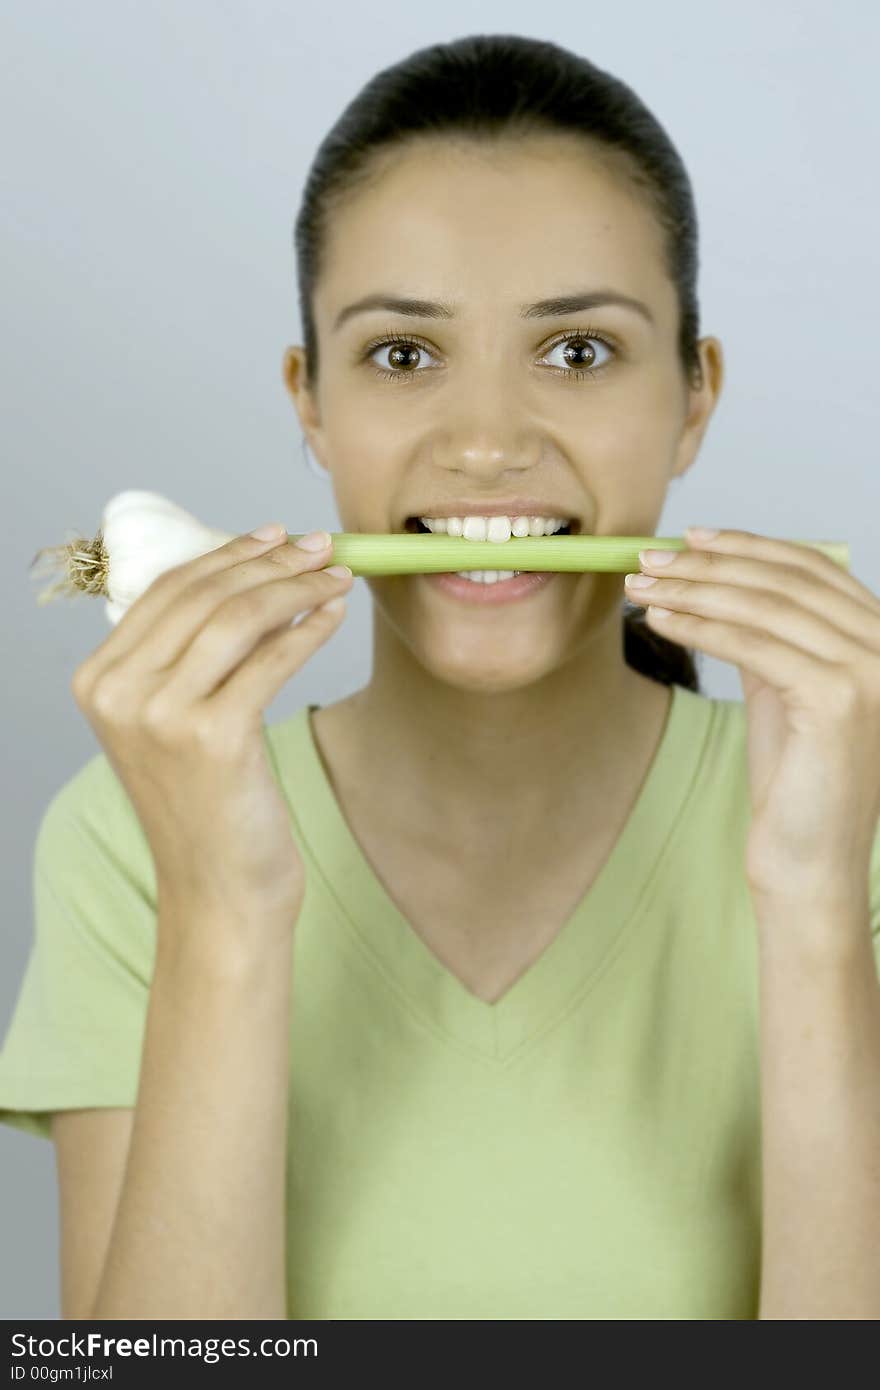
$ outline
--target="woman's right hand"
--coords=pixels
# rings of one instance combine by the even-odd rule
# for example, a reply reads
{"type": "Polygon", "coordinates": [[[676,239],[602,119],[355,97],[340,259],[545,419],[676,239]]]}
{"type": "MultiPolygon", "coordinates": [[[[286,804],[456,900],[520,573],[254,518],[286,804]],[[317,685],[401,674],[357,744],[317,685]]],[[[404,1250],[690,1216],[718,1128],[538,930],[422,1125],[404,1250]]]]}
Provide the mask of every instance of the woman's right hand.
{"type": "Polygon", "coordinates": [[[304,867],[290,827],[288,809],[265,754],[263,712],[285,683],[338,628],[346,606],[335,612],[321,606],[351,589],[352,576],[338,577],[326,570],[332,545],[312,552],[289,542],[285,531],[277,541],[261,541],[248,534],[161,574],[129,608],[109,635],[74,672],[70,688],[133,803],[153,855],[160,904],[170,904],[175,922],[196,916],[258,929],[261,917],[291,931],[300,910],[305,886],[304,867]]]}

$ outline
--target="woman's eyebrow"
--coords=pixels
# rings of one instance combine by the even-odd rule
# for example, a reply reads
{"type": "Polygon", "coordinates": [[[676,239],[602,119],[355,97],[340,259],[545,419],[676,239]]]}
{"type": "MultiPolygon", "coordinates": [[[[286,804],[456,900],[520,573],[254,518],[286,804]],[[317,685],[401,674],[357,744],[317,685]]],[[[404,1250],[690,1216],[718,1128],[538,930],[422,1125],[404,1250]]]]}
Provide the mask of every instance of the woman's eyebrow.
{"type": "MultiPolygon", "coordinates": [[[[630,296],[609,288],[563,295],[519,306],[519,316],[527,319],[559,316],[611,304],[627,308],[641,315],[649,324],[654,325],[654,318],[646,304],[630,296]]],[[[338,331],[353,315],[380,309],[405,316],[425,318],[450,319],[455,317],[456,306],[449,303],[402,297],[380,292],[368,295],[344,307],[337,316],[332,331],[338,331]]]]}

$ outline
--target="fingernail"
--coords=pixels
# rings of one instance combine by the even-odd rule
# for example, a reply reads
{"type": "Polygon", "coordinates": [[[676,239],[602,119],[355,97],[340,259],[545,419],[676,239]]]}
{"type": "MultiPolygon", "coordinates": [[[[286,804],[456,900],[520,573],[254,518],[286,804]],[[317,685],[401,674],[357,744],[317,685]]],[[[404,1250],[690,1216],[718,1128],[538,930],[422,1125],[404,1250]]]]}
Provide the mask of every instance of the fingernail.
{"type": "Polygon", "coordinates": [[[326,568],[326,573],[339,577],[352,577],[352,571],[348,566],[336,564],[326,568]]]}
{"type": "Polygon", "coordinates": [[[279,523],[270,523],[257,528],[250,533],[253,538],[260,540],[267,540],[279,539],[285,532],[285,528],[279,523]]]}
{"type": "Polygon", "coordinates": [[[308,551],[318,551],[326,549],[330,544],[331,539],[330,534],[322,530],[313,532],[303,536],[295,543],[298,547],[308,551]]]}

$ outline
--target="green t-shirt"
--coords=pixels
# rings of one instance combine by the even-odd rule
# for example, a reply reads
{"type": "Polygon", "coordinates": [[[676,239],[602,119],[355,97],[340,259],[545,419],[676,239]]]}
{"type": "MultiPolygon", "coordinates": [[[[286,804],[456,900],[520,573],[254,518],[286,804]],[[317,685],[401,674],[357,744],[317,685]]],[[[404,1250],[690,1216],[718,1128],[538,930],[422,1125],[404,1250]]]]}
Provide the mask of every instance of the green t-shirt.
{"type": "MultiPolygon", "coordinates": [[[[552,944],[496,1004],[480,1001],[440,963],[400,913],[345,822],[315,745],[307,706],[264,731],[307,870],[306,896],[294,937],[288,1166],[288,1316],[317,1319],[752,1319],[758,1315],[761,1228],[758,973],[756,925],[742,866],[749,821],[745,706],[675,687],[664,734],[624,828],[597,878],[552,944]]],[[[0,1061],[0,1121],[46,1138],[52,1109],[134,1106],[155,946],[155,875],[148,845],[123,787],[101,752],[60,788],[43,816],[34,855],[35,938],[0,1061]]],[[[880,960],[880,834],[871,865],[871,919],[880,960]]]]}

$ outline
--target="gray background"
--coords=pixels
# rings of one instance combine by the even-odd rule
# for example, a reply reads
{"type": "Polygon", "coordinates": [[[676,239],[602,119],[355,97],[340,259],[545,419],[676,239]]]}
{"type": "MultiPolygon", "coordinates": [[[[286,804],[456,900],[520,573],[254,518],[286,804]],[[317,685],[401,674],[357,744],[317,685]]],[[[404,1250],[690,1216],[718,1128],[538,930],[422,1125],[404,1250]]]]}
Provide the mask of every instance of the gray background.
{"type": "MultiPolygon", "coordinates": [[[[689,523],[738,527],[779,536],[850,541],[852,573],[879,593],[877,324],[880,320],[876,163],[880,126],[876,81],[880,9],[868,0],[831,5],[799,0],[654,3],[650,0],[547,6],[538,25],[532,3],[446,3],[442,13],[396,0],[316,7],[272,0],[58,0],[4,0],[0,22],[0,121],[7,214],[1,227],[5,330],[2,335],[4,568],[7,580],[3,841],[6,910],[0,940],[0,1034],[6,1030],[27,957],[32,932],[31,855],[39,820],[56,789],[101,748],[68,690],[73,669],[109,632],[101,603],[84,599],[38,609],[28,565],[38,547],[94,533],[108,497],[129,486],[163,492],[201,518],[231,532],[279,518],[292,530],[341,529],[329,484],[306,471],[296,415],[280,379],[283,348],[300,340],[291,234],[303,181],[317,144],[348,101],[373,73],[421,46],[479,31],[519,33],[572,47],[631,85],[666,127],[692,175],[701,227],[701,332],[723,340],[727,374],[722,398],[691,474],[672,486],[657,534],[680,534],[689,523]]],[[[53,1146],[0,1126],[2,1229],[0,1317],[59,1318],[57,1202],[53,1146]]],[[[363,685],[369,676],[371,607],[366,585],[356,581],[344,625],[266,711],[271,723],[309,702],[328,703],[363,685]]],[[[703,688],[712,696],[741,699],[737,668],[701,655],[703,688]]]]}

